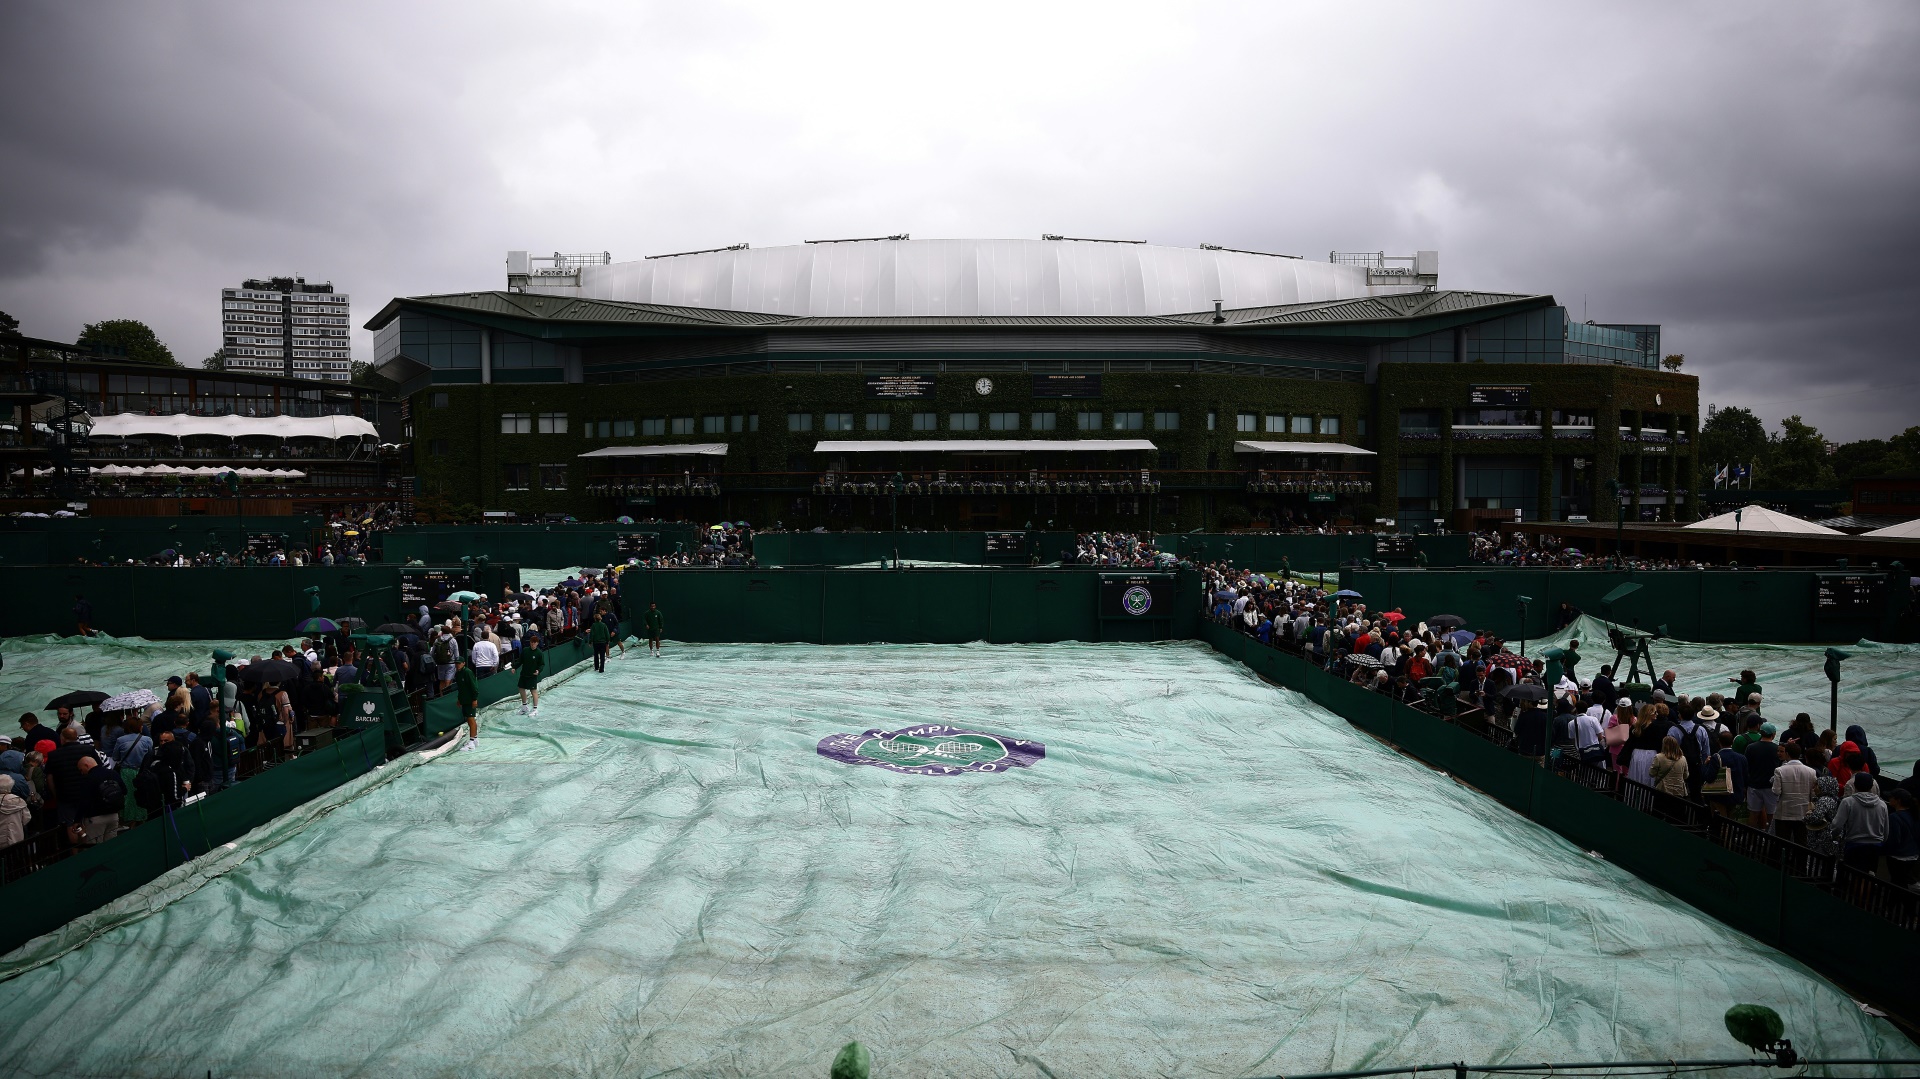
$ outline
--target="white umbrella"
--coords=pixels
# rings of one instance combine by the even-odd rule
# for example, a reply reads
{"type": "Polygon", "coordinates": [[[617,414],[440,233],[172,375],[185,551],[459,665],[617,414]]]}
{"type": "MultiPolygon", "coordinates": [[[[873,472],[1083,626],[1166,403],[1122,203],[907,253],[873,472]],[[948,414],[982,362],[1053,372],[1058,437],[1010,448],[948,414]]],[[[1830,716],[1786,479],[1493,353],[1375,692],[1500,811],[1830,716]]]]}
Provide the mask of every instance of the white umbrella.
{"type": "Polygon", "coordinates": [[[104,712],[127,710],[155,705],[159,703],[158,697],[150,690],[140,689],[108,698],[100,703],[99,709],[104,712]]]}

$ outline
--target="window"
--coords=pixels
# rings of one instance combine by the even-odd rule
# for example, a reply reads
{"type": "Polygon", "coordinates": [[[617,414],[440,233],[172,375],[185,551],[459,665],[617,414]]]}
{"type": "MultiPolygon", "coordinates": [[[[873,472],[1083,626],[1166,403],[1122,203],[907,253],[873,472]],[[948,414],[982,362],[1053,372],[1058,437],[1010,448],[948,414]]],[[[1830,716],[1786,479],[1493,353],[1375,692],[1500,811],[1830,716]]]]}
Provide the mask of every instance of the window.
{"type": "Polygon", "coordinates": [[[666,432],[666,421],[662,418],[652,418],[641,421],[641,435],[648,437],[656,437],[663,436],[666,432]]]}
{"type": "Polygon", "coordinates": [[[789,431],[798,432],[805,432],[813,430],[813,416],[808,413],[790,413],[787,417],[787,426],[789,431]]]}
{"type": "Polygon", "coordinates": [[[1206,415],[1206,429],[1210,431],[1216,430],[1218,414],[1216,411],[1209,410],[1206,415]]]}
{"type": "Polygon", "coordinates": [[[550,413],[539,413],[538,422],[538,431],[542,434],[565,434],[568,430],[568,417],[566,413],[550,413]]]}
{"type": "Polygon", "coordinates": [[[675,435],[686,435],[694,433],[694,417],[672,417],[670,431],[675,435]]]}
{"type": "Polygon", "coordinates": [[[529,489],[531,467],[525,464],[508,464],[503,466],[503,485],[507,491],[523,491],[529,489]]]}
{"type": "Polygon", "coordinates": [[[1590,410],[1578,410],[1556,409],[1552,411],[1552,422],[1555,427],[1595,427],[1595,413],[1590,410]]]}
{"type": "Polygon", "coordinates": [[[442,409],[449,407],[450,403],[450,394],[447,392],[434,392],[430,394],[429,403],[431,408],[442,409]]]}
{"type": "Polygon", "coordinates": [[[1138,412],[1116,412],[1113,417],[1113,430],[1136,431],[1144,429],[1144,413],[1138,412]]]}
{"type": "Polygon", "coordinates": [[[1361,438],[1365,438],[1369,433],[1369,419],[1364,416],[1358,418],[1357,423],[1357,433],[1361,438]]]}
{"type": "Polygon", "coordinates": [[[1169,451],[1163,451],[1158,454],[1158,468],[1165,470],[1179,469],[1179,456],[1177,452],[1169,451]]]}
{"type": "Polygon", "coordinates": [[[979,413],[951,413],[949,420],[949,430],[956,431],[979,431],[979,413]]]}
{"type": "Polygon", "coordinates": [[[1286,416],[1269,414],[1264,417],[1264,429],[1266,433],[1286,433],[1286,416]]]}
{"type": "Polygon", "coordinates": [[[1254,433],[1257,429],[1257,417],[1255,413],[1236,413],[1235,430],[1239,433],[1254,433]]]}
{"type": "Polygon", "coordinates": [[[500,434],[519,434],[532,433],[532,415],[525,413],[503,413],[501,417],[500,434]]]}
{"type": "Polygon", "coordinates": [[[1057,430],[1057,414],[1050,412],[1038,412],[1030,415],[1030,426],[1032,431],[1052,431],[1057,430]]]}
{"type": "Polygon", "coordinates": [[[727,417],[719,415],[702,416],[702,432],[709,434],[721,434],[726,432],[727,417]]]}
{"type": "Polygon", "coordinates": [[[912,415],[912,431],[937,431],[937,414],[929,412],[917,412],[912,415]]]}
{"type": "Polygon", "coordinates": [[[826,413],[824,417],[824,430],[828,432],[850,432],[854,430],[853,413],[826,413]]]}
{"type": "Polygon", "coordinates": [[[547,490],[565,490],[567,486],[567,465],[544,463],[539,466],[540,488],[547,490]]]}
{"type": "Polygon", "coordinates": [[[1313,430],[1313,418],[1309,416],[1292,416],[1291,420],[1290,433],[1297,434],[1310,434],[1313,430]]]}
{"type": "Polygon", "coordinates": [[[444,439],[434,439],[429,441],[429,455],[435,457],[442,457],[447,455],[448,451],[448,442],[444,439]]]}
{"type": "Polygon", "coordinates": [[[889,430],[891,417],[890,413],[868,413],[865,417],[865,428],[871,432],[883,432],[889,430]]]}
{"type": "Polygon", "coordinates": [[[1341,419],[1337,416],[1323,416],[1319,418],[1318,433],[1322,435],[1339,435],[1341,431],[1341,419]]]}
{"type": "Polygon", "coordinates": [[[732,416],[729,422],[732,433],[740,433],[744,431],[758,432],[758,414],[738,414],[732,416]]]}
{"type": "Polygon", "coordinates": [[[1440,409],[1401,409],[1399,416],[1399,430],[1404,434],[1410,433],[1419,434],[1438,434],[1441,424],[1440,409]]]}
{"type": "Polygon", "coordinates": [[[598,421],[589,420],[583,423],[583,437],[590,438],[598,437],[603,438],[609,437],[611,433],[611,421],[602,420],[598,421]]]}
{"type": "Polygon", "coordinates": [[[612,420],[612,437],[632,437],[635,432],[635,425],[634,420],[612,420]]]}
{"type": "MultiPolygon", "coordinates": [[[[1169,431],[1179,429],[1180,414],[1176,411],[1155,411],[1154,416],[1154,426],[1155,430],[1169,431]]],[[[1209,413],[1209,427],[1211,427],[1211,413],[1209,413]]]]}
{"type": "Polygon", "coordinates": [[[1076,416],[1076,426],[1079,431],[1096,431],[1102,428],[1102,414],[1097,412],[1078,412],[1076,416]]]}
{"type": "Polygon", "coordinates": [[[1455,426],[1536,427],[1540,424],[1537,410],[1508,408],[1464,408],[1455,410],[1455,426]]]}
{"type": "Polygon", "coordinates": [[[996,431],[1016,431],[1020,429],[1019,412],[995,412],[989,414],[989,429],[996,431]]]}

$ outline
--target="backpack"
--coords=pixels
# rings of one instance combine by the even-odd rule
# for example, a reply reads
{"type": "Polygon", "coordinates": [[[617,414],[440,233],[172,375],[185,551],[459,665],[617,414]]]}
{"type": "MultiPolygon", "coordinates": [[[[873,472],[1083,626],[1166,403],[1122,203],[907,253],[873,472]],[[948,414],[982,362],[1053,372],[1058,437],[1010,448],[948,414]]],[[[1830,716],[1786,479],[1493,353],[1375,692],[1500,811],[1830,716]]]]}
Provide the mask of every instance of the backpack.
{"type": "Polygon", "coordinates": [[[435,642],[433,649],[433,657],[437,664],[445,665],[453,662],[451,646],[447,638],[443,637],[435,642]]]}
{"type": "Polygon", "coordinates": [[[163,806],[165,799],[165,788],[156,768],[152,767],[143,767],[137,771],[133,787],[133,793],[136,805],[143,810],[156,813],[163,806]]]}
{"type": "Polygon", "coordinates": [[[96,785],[96,794],[102,814],[109,813],[118,813],[124,805],[126,794],[126,786],[115,769],[105,768],[105,776],[96,785]]]}

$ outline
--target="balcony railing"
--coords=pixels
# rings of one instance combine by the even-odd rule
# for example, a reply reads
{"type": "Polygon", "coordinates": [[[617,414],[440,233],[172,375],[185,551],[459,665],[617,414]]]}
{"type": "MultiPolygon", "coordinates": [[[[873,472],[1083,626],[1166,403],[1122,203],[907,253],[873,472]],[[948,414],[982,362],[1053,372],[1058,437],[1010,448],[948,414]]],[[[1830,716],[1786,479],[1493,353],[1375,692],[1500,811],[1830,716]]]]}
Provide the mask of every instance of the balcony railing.
{"type": "Polygon", "coordinates": [[[1137,494],[1158,492],[1161,486],[1148,470],[951,470],[884,472],[829,472],[817,475],[812,487],[813,493],[852,495],[1006,495],[1137,494]]]}
{"type": "Polygon", "coordinates": [[[1263,471],[1254,472],[1247,481],[1246,490],[1250,493],[1280,494],[1299,493],[1367,494],[1372,492],[1374,485],[1371,473],[1360,472],[1296,471],[1291,472],[1263,471]]]}

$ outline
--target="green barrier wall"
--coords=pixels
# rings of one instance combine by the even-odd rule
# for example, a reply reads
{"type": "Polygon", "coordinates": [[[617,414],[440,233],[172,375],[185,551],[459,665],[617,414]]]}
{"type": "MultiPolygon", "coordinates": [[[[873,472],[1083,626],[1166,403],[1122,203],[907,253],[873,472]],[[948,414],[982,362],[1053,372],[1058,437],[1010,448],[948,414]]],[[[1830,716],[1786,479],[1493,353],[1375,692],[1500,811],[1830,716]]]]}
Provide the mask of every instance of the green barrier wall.
{"type": "MultiPolygon", "coordinates": [[[[331,618],[355,615],[375,625],[401,614],[400,566],[373,565],[337,567],[253,567],[205,568],[45,566],[0,566],[0,590],[9,598],[0,607],[0,637],[75,632],[72,610],[75,594],[84,595],[94,608],[94,628],[118,637],[139,636],[154,640],[185,639],[285,638],[313,609],[306,588],[319,587],[320,613],[331,618]]],[[[517,566],[489,565],[476,572],[481,590],[496,596],[505,580],[517,578],[517,566]]]]}
{"type": "MultiPolygon", "coordinates": [[[[803,532],[762,534],[754,536],[754,555],[761,566],[847,566],[899,558],[911,561],[948,562],[979,565],[988,564],[985,532],[803,532]]],[[[1026,531],[1027,551],[1036,554],[1041,563],[1057,561],[1074,547],[1076,533],[1067,532],[1026,531]]],[[[1029,558],[1023,557],[1011,564],[1026,565],[1029,558]]]]}
{"type": "Polygon", "coordinates": [[[1816,573],[1796,570],[1615,571],[1486,567],[1473,569],[1341,571],[1341,586],[1360,592],[1371,609],[1383,611],[1398,608],[1415,620],[1441,613],[1460,615],[1470,627],[1486,629],[1508,640],[1545,636],[1555,628],[1559,603],[1566,602],[1594,616],[1649,629],[1665,624],[1669,636],[1692,641],[1798,643],[1814,641],[1849,641],[1882,637],[1884,611],[1848,618],[1815,615],[1816,573]],[[1608,611],[1599,601],[1627,581],[1643,587],[1608,611]],[[1532,597],[1523,626],[1516,598],[1523,595],[1532,597]]]}
{"type": "Polygon", "coordinates": [[[619,537],[637,534],[658,535],[657,550],[669,554],[680,544],[692,549],[700,544],[703,528],[690,524],[570,524],[484,525],[431,525],[400,528],[378,535],[382,562],[403,563],[416,559],[431,564],[457,563],[462,557],[486,557],[493,561],[550,569],[608,565],[616,562],[619,537]]]}
{"type": "Polygon", "coordinates": [[[209,516],[201,517],[92,517],[33,519],[16,518],[0,521],[0,565],[69,565],[83,558],[147,559],[168,548],[189,552],[219,549],[237,553],[245,548],[247,537],[260,533],[286,537],[289,543],[309,544],[324,522],[316,517],[261,516],[257,517],[209,516]]]}
{"type": "MultiPolygon", "coordinates": [[[[1294,571],[1318,572],[1334,570],[1355,559],[1376,559],[1375,537],[1370,534],[1246,534],[1192,533],[1159,536],[1156,540],[1158,548],[1198,562],[1222,559],[1260,571],[1278,570],[1285,558],[1294,571]]],[[[1468,534],[1414,536],[1415,549],[1426,554],[1429,568],[1466,566],[1471,539],[1468,534]]],[[[1411,556],[1398,556],[1400,561],[1410,561],[1411,556]]]]}
{"type": "Polygon", "coordinates": [[[915,643],[1047,643],[1061,641],[1162,640],[1191,637],[1200,602],[1198,574],[1179,574],[1171,617],[1140,620],[1101,619],[1098,610],[1099,574],[1089,569],[979,569],[883,570],[789,569],[627,570],[621,577],[623,611],[634,625],[651,602],[660,605],[667,637],[688,642],[915,643]]]}
{"type": "Polygon", "coordinates": [[[1558,776],[1467,731],[1341,680],[1294,656],[1212,622],[1202,622],[1197,635],[1215,649],[1275,683],[1299,691],[1363,729],[1493,797],[1586,850],[1593,851],[1716,918],[1778,948],[1877,1003],[1911,1013],[1911,972],[1920,961],[1920,933],[1905,931],[1825,891],[1558,776]],[[1860,948],[1835,949],[1835,939],[1863,942],[1860,948]]]}
{"type": "Polygon", "coordinates": [[[171,823],[161,818],[25,876],[0,889],[0,908],[10,912],[0,923],[0,952],[5,952],[130,892],[185,861],[182,854],[198,857],[264,823],[384,763],[387,758],[377,736],[352,735],[212,795],[173,814],[171,823]]]}

